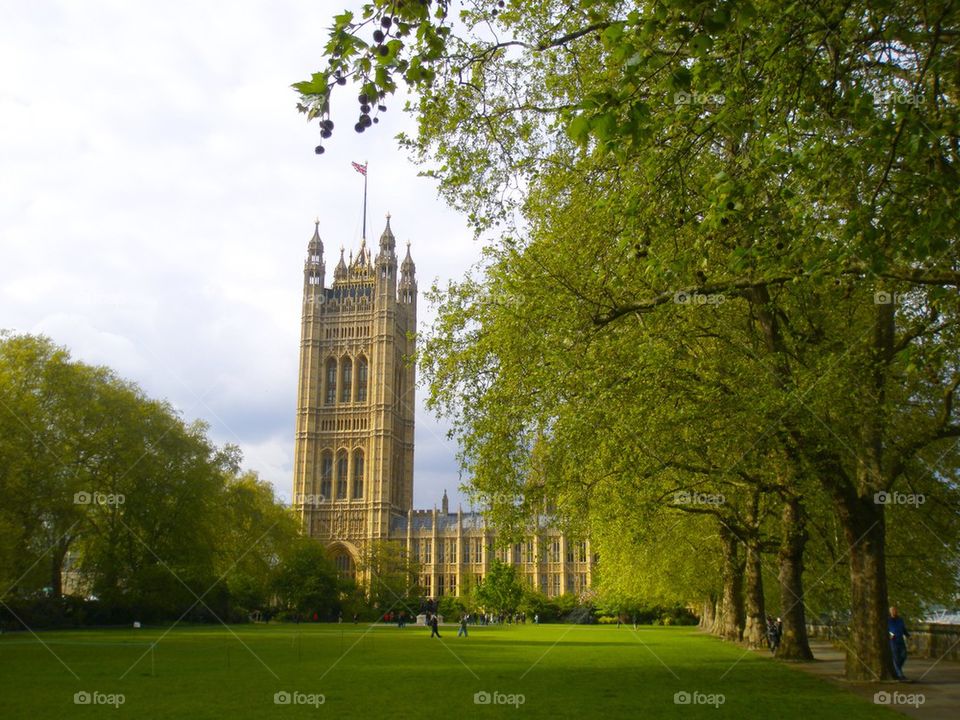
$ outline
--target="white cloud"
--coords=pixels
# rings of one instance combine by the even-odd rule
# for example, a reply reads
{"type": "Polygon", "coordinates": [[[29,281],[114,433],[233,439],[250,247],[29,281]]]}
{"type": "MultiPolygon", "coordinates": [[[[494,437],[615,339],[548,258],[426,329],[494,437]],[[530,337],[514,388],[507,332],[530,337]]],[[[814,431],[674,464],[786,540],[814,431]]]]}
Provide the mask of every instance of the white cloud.
{"type": "MultiPolygon", "coordinates": [[[[86,361],[107,364],[192,416],[207,419],[217,442],[236,442],[244,449],[248,463],[287,495],[290,490],[303,255],[317,215],[332,268],[340,245],[355,249],[360,240],[362,180],[350,167],[350,160],[370,160],[369,242],[376,244],[388,209],[399,241],[410,239],[422,290],[435,278],[459,277],[477,254],[466,224],[437,200],[435,190],[402,155],[391,138],[408,124],[395,101],[378,126],[359,137],[352,129],[354,108],[346,97],[325,156],[312,154],[320,135],[295,112],[296,96],[288,86],[319,67],[321,41],[340,2],[129,3],[123,0],[37,1],[0,6],[0,248],[0,326],[47,334],[86,361]]],[[[455,452],[432,417],[421,411],[417,418],[416,504],[433,505],[447,487],[455,503],[455,452]]],[[[420,318],[429,313],[421,300],[420,318]]]]}

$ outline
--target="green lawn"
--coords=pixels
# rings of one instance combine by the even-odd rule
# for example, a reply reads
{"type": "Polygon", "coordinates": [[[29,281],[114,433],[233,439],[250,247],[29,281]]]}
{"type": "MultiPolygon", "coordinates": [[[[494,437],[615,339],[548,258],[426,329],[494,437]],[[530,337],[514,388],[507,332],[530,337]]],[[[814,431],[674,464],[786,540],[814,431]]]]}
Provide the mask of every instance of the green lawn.
{"type": "Polygon", "coordinates": [[[245,626],[226,628],[177,628],[165,635],[163,629],[76,631],[38,634],[46,646],[27,632],[0,636],[0,719],[74,718],[134,716],[140,718],[425,718],[521,717],[680,718],[890,718],[899,716],[798,671],[687,628],[643,627],[639,629],[556,625],[471,628],[469,639],[457,638],[455,627],[442,628],[442,643],[420,628],[373,627],[348,624],[245,626]],[[75,704],[77,692],[99,693],[98,701],[122,694],[123,705],[75,704]],[[323,705],[274,704],[277,692],[300,693],[299,701],[325,699],[323,705]],[[487,692],[497,701],[524,700],[521,705],[474,703],[477,692],[487,692]],[[698,693],[697,700],[723,704],[675,704],[677,692],[698,693]],[[149,644],[164,635],[152,653],[149,644]]]}

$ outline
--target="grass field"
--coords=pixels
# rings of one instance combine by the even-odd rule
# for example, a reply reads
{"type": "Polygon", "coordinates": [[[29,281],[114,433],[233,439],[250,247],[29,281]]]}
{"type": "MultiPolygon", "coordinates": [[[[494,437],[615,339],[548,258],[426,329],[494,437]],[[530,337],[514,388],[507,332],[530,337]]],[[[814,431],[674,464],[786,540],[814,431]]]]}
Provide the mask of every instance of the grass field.
{"type": "Polygon", "coordinates": [[[420,718],[567,717],[632,718],[890,718],[899,716],[789,667],[686,628],[654,627],[629,628],[541,625],[470,628],[470,638],[456,638],[456,627],[441,628],[443,640],[431,639],[425,629],[344,625],[286,625],[197,628],[80,631],[0,635],[0,719],[74,718],[134,716],[140,718],[420,718]]]}

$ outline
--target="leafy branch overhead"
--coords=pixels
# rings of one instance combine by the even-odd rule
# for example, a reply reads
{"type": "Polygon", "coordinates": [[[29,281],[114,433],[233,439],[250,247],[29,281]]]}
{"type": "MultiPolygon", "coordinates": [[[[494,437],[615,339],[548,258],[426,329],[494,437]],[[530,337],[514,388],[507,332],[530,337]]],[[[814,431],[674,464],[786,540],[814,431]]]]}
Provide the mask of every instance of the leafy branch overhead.
{"type": "MultiPolygon", "coordinates": [[[[360,133],[378,121],[377,115],[387,110],[386,99],[396,91],[398,78],[412,88],[428,86],[435,80],[436,72],[429,64],[442,58],[451,29],[446,23],[449,6],[448,0],[413,0],[387,1],[379,0],[364,6],[361,18],[357,19],[349,10],[335,17],[325,52],[329,66],[322,71],[313,73],[310,79],[292,85],[302,95],[298,108],[309,120],[320,119],[321,137],[329,139],[335,129],[330,117],[330,102],[335,86],[345,86],[349,80],[360,87],[358,120],[353,129],[360,133]]],[[[321,144],[316,150],[319,155],[324,150],[321,144]]]]}

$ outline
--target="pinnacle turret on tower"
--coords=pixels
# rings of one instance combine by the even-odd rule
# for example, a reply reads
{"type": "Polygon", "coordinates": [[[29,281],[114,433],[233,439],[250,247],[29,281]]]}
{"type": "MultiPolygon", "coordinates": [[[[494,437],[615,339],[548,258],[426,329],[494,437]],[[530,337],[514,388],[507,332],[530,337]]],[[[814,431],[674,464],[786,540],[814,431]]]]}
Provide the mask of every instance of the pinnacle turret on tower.
{"type": "Polygon", "coordinates": [[[380,248],[381,254],[385,253],[391,256],[395,259],[395,238],[390,225],[391,214],[387,212],[386,219],[386,225],[380,239],[380,248]]]}
{"type": "Polygon", "coordinates": [[[396,301],[397,261],[395,250],[395,238],[390,225],[390,216],[388,212],[385,228],[380,238],[380,251],[375,262],[377,281],[380,295],[386,300],[396,301]]]}
{"type": "Polygon", "coordinates": [[[411,249],[410,251],[411,244],[408,240],[406,244],[407,249],[405,257],[401,265],[401,270],[402,276],[409,276],[412,280],[415,275],[415,265],[411,255],[411,249]]]}
{"type": "Polygon", "coordinates": [[[312,286],[316,286],[322,290],[325,280],[325,265],[323,255],[324,247],[321,239],[319,235],[319,218],[315,222],[315,231],[308,243],[308,248],[307,257],[304,264],[304,281],[305,291],[312,286]]]}
{"type": "Polygon", "coordinates": [[[408,240],[406,255],[401,265],[400,281],[398,287],[398,299],[401,303],[405,303],[415,305],[416,301],[417,287],[415,276],[415,266],[411,254],[409,241],[408,240]]]}
{"type": "Polygon", "coordinates": [[[334,278],[338,280],[346,278],[347,274],[347,265],[344,258],[345,248],[341,246],[340,253],[340,258],[334,272],[334,278]]]}

